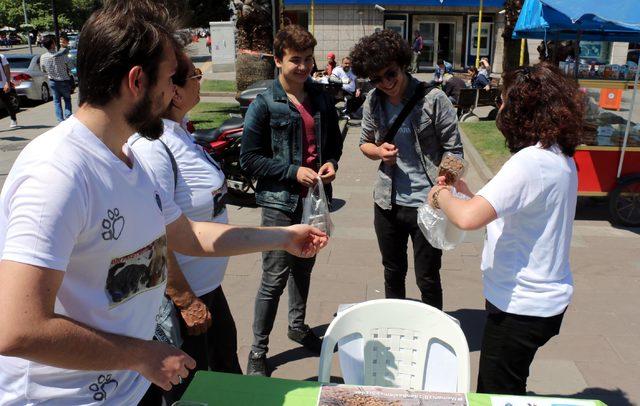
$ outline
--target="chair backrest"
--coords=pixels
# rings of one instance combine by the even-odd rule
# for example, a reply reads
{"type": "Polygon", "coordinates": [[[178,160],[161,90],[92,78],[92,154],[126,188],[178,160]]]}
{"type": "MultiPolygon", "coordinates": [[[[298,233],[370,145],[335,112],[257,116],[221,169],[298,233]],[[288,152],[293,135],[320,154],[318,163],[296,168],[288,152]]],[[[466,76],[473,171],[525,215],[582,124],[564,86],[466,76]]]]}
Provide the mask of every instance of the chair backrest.
{"type": "Polygon", "coordinates": [[[457,366],[457,392],[468,392],[470,388],[470,365],[468,345],[464,334],[456,321],[441,311],[423,303],[405,300],[391,299],[378,299],[357,304],[338,314],[328,327],[323,340],[320,358],[318,381],[329,383],[333,350],[340,339],[355,334],[361,335],[364,349],[364,384],[369,385],[421,390],[425,387],[424,382],[429,350],[436,344],[444,345],[455,353],[457,366]]]}
{"type": "Polygon", "coordinates": [[[466,107],[475,106],[476,98],[478,94],[478,89],[466,88],[460,90],[460,93],[457,104],[459,106],[466,107]]]}
{"type": "Polygon", "coordinates": [[[497,88],[491,88],[488,90],[480,89],[479,96],[478,105],[483,105],[495,106],[497,97],[500,96],[501,89],[497,88]]]}

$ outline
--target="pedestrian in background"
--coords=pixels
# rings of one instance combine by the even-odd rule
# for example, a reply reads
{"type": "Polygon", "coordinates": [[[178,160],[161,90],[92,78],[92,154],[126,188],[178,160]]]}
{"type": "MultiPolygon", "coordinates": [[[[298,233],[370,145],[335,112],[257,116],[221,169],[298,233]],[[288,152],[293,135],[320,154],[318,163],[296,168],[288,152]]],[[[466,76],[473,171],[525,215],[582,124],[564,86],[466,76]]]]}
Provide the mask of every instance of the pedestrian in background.
{"type": "Polygon", "coordinates": [[[415,30],[415,37],[412,48],[411,73],[418,73],[418,59],[424,45],[423,39],[421,35],[419,30],[415,30]]]}
{"type": "Polygon", "coordinates": [[[40,57],[40,65],[43,72],[47,74],[48,79],[53,98],[55,113],[58,122],[61,122],[72,115],[71,94],[71,63],[66,53],[57,53],[56,48],[55,40],[53,36],[48,36],[43,39],[43,46],[49,51],[40,57]],[[64,112],[62,105],[64,99],[64,112]]]}
{"type": "Polygon", "coordinates": [[[0,53],[0,101],[4,106],[11,120],[9,129],[18,128],[16,112],[11,101],[10,93],[15,91],[11,82],[11,75],[9,63],[4,55],[0,53]]]}

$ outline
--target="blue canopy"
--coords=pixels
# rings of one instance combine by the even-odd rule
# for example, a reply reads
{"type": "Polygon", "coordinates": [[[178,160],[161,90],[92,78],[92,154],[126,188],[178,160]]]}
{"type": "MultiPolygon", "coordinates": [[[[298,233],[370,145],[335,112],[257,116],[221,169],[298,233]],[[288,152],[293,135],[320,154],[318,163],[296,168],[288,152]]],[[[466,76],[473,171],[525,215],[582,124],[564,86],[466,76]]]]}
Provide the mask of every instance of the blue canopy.
{"type": "Polygon", "coordinates": [[[613,1],[593,0],[525,0],[523,7],[513,33],[513,38],[556,39],[576,39],[576,35],[580,31],[580,39],[587,41],[605,41],[636,42],[640,41],[640,5],[638,0],[617,0],[613,1]]]}
{"type": "MultiPolygon", "coordinates": [[[[455,7],[479,7],[479,0],[394,0],[314,0],[315,5],[368,5],[373,7],[376,3],[382,6],[432,6],[455,7]]],[[[484,0],[483,7],[490,7],[503,8],[504,0],[484,0]]],[[[284,0],[285,6],[290,5],[309,5],[311,0],[284,0]]]]}

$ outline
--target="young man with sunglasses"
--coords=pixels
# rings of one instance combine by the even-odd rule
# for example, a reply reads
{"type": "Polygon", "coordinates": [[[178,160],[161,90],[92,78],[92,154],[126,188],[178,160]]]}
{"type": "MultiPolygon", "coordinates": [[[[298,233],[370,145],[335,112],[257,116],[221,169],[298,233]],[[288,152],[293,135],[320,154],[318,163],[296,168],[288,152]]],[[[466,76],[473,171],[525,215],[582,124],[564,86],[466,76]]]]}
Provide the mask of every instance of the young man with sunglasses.
{"type": "MultiPolygon", "coordinates": [[[[339,131],[337,114],[332,97],[314,85],[309,76],[314,64],[313,54],[316,40],[308,31],[298,25],[288,25],[277,33],[274,43],[274,57],[280,73],[269,88],[251,104],[246,114],[240,161],[243,170],[258,178],[256,201],[262,208],[262,226],[298,224],[302,221],[302,198],[319,177],[324,184],[330,184],[335,178],[343,142],[339,131]]],[[[263,252],[263,268],[262,281],[256,298],[253,328],[254,337],[246,373],[250,375],[267,375],[266,359],[269,337],[275,318],[280,297],[287,283],[289,296],[289,324],[288,337],[311,351],[320,354],[321,341],[304,322],[311,272],[316,258],[300,259],[282,251],[263,252]]]]}
{"type": "Polygon", "coordinates": [[[407,73],[412,54],[410,46],[394,31],[384,30],[361,39],[351,53],[354,73],[360,77],[369,77],[374,89],[368,94],[364,104],[360,148],[365,156],[373,160],[381,160],[374,190],[374,224],[384,268],[386,298],[406,298],[405,279],[407,271],[407,243],[410,236],[413,244],[416,278],[423,302],[442,310],[443,302],[440,272],[442,252],[429,244],[417,225],[417,208],[426,201],[427,196],[437,177],[437,167],[445,151],[462,155],[462,144],[457,125],[456,112],[446,95],[438,89],[433,89],[417,102],[398,130],[391,142],[385,142],[385,137],[406,104],[420,85],[419,81],[407,73]]]}

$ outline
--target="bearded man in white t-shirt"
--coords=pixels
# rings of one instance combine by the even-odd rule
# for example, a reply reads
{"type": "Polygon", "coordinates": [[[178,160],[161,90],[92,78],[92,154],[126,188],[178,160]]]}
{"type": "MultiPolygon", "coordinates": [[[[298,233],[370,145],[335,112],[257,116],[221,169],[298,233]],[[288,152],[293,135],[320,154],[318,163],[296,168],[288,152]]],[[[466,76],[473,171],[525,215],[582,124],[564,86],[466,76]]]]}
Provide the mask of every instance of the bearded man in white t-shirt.
{"type": "Polygon", "coordinates": [[[75,405],[113,404],[136,405],[152,382],[167,390],[184,379],[195,364],[193,359],[178,349],[152,339],[167,279],[166,248],[189,256],[227,256],[259,251],[285,250],[297,256],[312,257],[327,243],[327,237],[317,229],[303,225],[272,229],[240,228],[223,224],[192,222],[186,218],[125,143],[134,132],[153,139],[163,134],[162,115],[176,90],[171,78],[176,69],[176,44],[171,35],[174,30],[170,14],[161,2],[149,0],[105,0],[103,8],[92,15],[83,28],[78,50],[80,106],[76,114],[30,143],[15,161],[0,195],[0,308],[0,405],[53,403],[75,405]]]}

